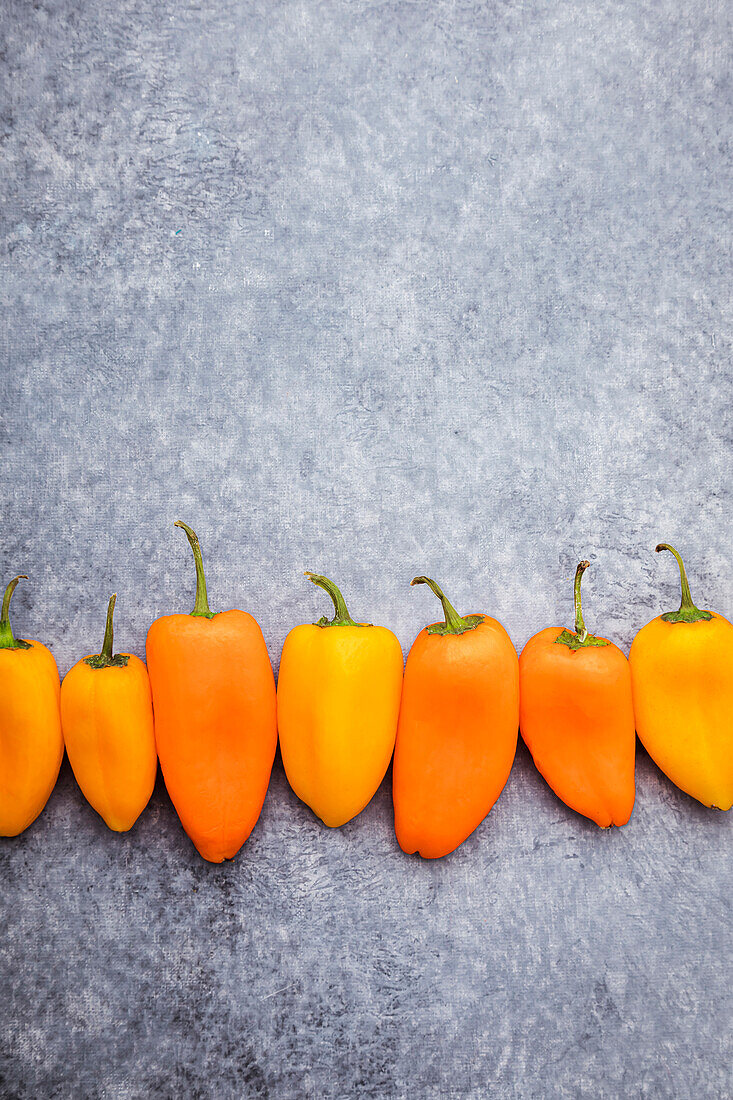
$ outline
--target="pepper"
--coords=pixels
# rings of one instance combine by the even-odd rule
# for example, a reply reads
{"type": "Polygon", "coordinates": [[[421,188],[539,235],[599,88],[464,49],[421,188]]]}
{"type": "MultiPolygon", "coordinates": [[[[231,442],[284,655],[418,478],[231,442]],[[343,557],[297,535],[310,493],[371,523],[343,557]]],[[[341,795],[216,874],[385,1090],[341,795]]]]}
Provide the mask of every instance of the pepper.
{"type": "Polygon", "coordinates": [[[635,802],[635,734],[629,663],[620,649],[609,640],[587,633],[581,606],[581,579],[590,562],[582,560],[577,567],[574,584],[575,632],[557,627],[544,629],[528,640],[520,657],[520,730],[537,768],[563,803],[603,827],[627,823],[635,802]]]}
{"type": "Polygon", "coordinates": [[[59,709],[59,675],[53,654],[40,642],[15,638],[9,619],[10,600],[20,579],[27,579],[26,575],[18,575],[5,588],[0,617],[0,836],[11,837],[22,833],[41,813],[56,783],[64,751],[59,709]]]}
{"type": "Polygon", "coordinates": [[[151,626],[147,636],[146,653],[153,698],[157,749],[167,789],[184,828],[203,858],[216,863],[232,858],[246,841],[258,819],[268,786],[277,743],[275,682],[261,628],[250,614],[237,609],[214,614],[209,608],[201,550],[197,536],[191,528],[179,521],[174,525],[183,529],[193,550],[197,582],[195,605],[190,615],[176,614],[160,617],[151,626]]]}
{"type": "Polygon", "coordinates": [[[657,553],[666,550],[673,554],[679,566],[681,585],[681,601],[679,610],[660,615],[641,629],[632,643],[630,661],[637,732],[646,750],[662,771],[681,789],[706,806],[728,811],[733,803],[733,624],[717,612],[698,609],[693,603],[684,564],[678,552],[670,544],[662,543],[656,547],[657,553]]]}
{"type": "Polygon", "coordinates": [[[288,781],[296,794],[329,827],[340,827],[361,812],[373,797],[386,773],[394,747],[402,684],[403,658],[397,637],[387,628],[353,621],[338,586],[324,576],[306,572],[310,580],[329,594],[336,609],[332,621],[324,616],[314,624],[301,625],[290,631],[283,646],[278,683],[278,725],[282,758],[288,781]]]}
{"type": "Polygon", "coordinates": [[[102,652],[79,660],[63,679],[60,698],[62,726],[67,753],[77,781],[87,800],[113,831],[124,832],[131,828],[149,801],[155,782],[157,764],[150,683],[145,664],[133,654],[113,653],[113,617],[116,595],[109,600],[102,652]]]}
{"type": "Polygon", "coordinates": [[[411,585],[427,584],[442,603],[445,619],[420,631],[407,658],[393,769],[393,794],[396,835],[401,848],[407,853],[418,853],[425,858],[439,858],[455,850],[485,819],[507,782],[516,752],[519,711],[519,682],[517,654],[507,632],[498,621],[483,614],[460,616],[436,582],[422,575],[413,579],[411,585]]]}

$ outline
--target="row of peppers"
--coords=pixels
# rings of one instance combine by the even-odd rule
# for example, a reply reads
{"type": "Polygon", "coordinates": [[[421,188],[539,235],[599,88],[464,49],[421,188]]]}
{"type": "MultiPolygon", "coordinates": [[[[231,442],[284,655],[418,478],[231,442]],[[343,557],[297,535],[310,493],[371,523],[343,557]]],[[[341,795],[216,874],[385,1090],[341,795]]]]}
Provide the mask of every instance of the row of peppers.
{"type": "Polygon", "coordinates": [[[579,563],[574,581],[575,630],[548,627],[529,639],[519,659],[503,625],[485,614],[459,615],[434,580],[417,576],[411,584],[427,584],[441,601],[445,620],[419,631],[404,668],[400,644],[390,629],[353,621],[339,589],[325,576],[305,574],[334,600],[335,617],[292,629],[284,644],[277,688],[262,632],[253,616],[238,610],[211,612],[198,537],[181,521],[194,554],[197,586],[193,612],[160,617],[151,625],[146,642],[147,666],[133,654],[113,653],[114,596],[110,599],[102,652],[79,661],[61,682],[53,656],[43,644],[14,637],[8,607],[19,576],[6,586],[0,623],[0,836],[17,836],[37,818],[55,785],[65,747],[79,787],[112,830],[127,831],[151,798],[159,758],[165,783],[185,831],[206,861],[231,860],[251,833],[262,809],[279,737],[284,768],[293,790],[328,827],[340,827],[358,814],[376,793],[392,758],[396,838],[404,851],[435,859],[454,851],[486,817],[508,779],[520,730],[542,776],[567,805],[603,827],[627,823],[635,801],[635,730],[652,758],[674,783],[705,805],[727,810],[733,802],[733,625],[720,615],[694,606],[683,563],[673,546],[659,544],[677,558],[683,590],[680,609],[655,618],[636,635],[628,661],[616,644],[587,632],[581,606],[581,578],[589,562],[579,563]]]}

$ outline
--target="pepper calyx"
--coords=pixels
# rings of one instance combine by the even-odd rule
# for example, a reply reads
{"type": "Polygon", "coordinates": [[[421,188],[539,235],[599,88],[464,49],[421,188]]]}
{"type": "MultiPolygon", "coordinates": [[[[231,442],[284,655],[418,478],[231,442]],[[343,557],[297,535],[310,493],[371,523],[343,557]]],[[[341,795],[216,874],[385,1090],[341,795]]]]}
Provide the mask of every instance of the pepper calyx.
{"type": "Polygon", "coordinates": [[[586,632],[585,639],[581,640],[580,636],[564,628],[555,640],[555,644],[559,644],[566,645],[570,650],[575,651],[585,648],[603,647],[609,644],[607,640],[592,635],[586,632]]]}

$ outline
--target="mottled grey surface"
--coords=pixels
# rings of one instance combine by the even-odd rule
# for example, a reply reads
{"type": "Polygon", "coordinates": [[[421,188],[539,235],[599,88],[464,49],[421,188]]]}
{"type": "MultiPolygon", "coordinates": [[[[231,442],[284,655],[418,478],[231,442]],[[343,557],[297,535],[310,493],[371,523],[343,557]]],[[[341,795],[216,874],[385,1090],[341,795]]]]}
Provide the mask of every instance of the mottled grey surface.
{"type": "MultiPolygon", "coordinates": [[[[290,626],[319,617],[328,602],[300,576],[307,567],[335,577],[356,615],[393,626],[405,648],[437,608],[428,591],[407,588],[414,573],[435,574],[461,610],[488,610],[504,620],[518,648],[542,625],[569,622],[573,566],[584,555],[594,564],[585,582],[588,626],[628,646],[637,628],[678,599],[674,562],[651,552],[662,537],[680,546],[702,605],[733,612],[731,532],[731,31],[726,0],[293,1],[5,0],[2,6],[2,576],[30,574],[14,599],[17,631],[50,642],[62,672],[100,643],[107,595],[118,591],[118,645],[141,654],[152,617],[191,606],[193,573],[185,538],[170,525],[182,517],[201,534],[214,607],[245,606],[260,618],[275,664],[290,626]]],[[[260,824],[236,862],[204,865],[180,829],[162,784],[131,835],[114,837],[82,800],[66,764],[46,812],[23,837],[0,846],[1,1095],[11,1097],[650,1097],[731,1097],[731,821],[680,794],[639,754],[637,807],[626,829],[604,834],[555,800],[521,749],[508,787],[487,821],[453,857],[432,864],[403,856],[394,841],[388,783],[356,822],[330,833],[290,794],[278,760],[260,824]]]]}

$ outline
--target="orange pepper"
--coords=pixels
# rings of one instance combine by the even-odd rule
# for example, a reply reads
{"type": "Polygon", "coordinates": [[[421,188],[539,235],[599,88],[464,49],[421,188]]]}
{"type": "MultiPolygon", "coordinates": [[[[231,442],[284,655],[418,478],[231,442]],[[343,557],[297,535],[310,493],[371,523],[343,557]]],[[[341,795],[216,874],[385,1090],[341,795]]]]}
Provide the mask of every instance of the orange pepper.
{"type": "Polygon", "coordinates": [[[446,621],[428,626],[418,634],[407,658],[393,769],[393,793],[396,835],[401,848],[408,853],[418,852],[425,858],[439,858],[455,850],[483,821],[504,788],[514,760],[518,731],[519,685],[517,654],[507,632],[497,620],[478,613],[461,618],[434,580],[417,576],[410,584],[427,584],[441,601],[446,621]]]}
{"type": "Polygon", "coordinates": [[[41,813],[56,783],[64,751],[59,709],[59,675],[53,655],[42,643],[15,638],[9,620],[9,603],[19,580],[28,578],[21,574],[9,582],[4,594],[0,619],[0,836],[11,837],[22,833],[41,813]]]}
{"type": "Polygon", "coordinates": [[[282,653],[278,685],[278,722],[281,753],[287,777],[296,795],[329,827],[340,827],[362,811],[372,798],[387,771],[394,745],[402,684],[403,660],[401,648],[395,635],[384,627],[355,623],[350,616],[339,588],[324,576],[306,573],[312,582],[328,592],[335,606],[334,619],[321,618],[316,624],[300,625],[289,632],[282,653]]]}
{"type": "Polygon", "coordinates": [[[185,830],[204,859],[218,863],[232,858],[246,841],[258,819],[268,786],[277,743],[275,682],[267,649],[259,626],[252,616],[237,609],[214,614],[209,607],[201,552],[197,536],[186,524],[178,522],[188,537],[194,556],[197,579],[196,597],[193,613],[168,615],[155,620],[147,635],[146,650],[153,700],[157,749],[166,786],[185,830]]]}
{"type": "Polygon", "coordinates": [[[157,763],[150,684],[145,664],[134,655],[120,653],[113,655],[113,615],[116,598],[114,594],[109,601],[102,652],[79,660],[65,676],[61,686],[61,719],[67,753],[78,784],[91,806],[98,812],[110,829],[122,833],[131,828],[149,801],[155,782],[157,763]]]}
{"type": "Polygon", "coordinates": [[[682,594],[680,609],[657,617],[640,630],[633,641],[629,658],[631,669],[637,730],[644,747],[663,772],[681,789],[706,806],[728,811],[733,803],[733,625],[723,616],[711,611],[698,609],[693,603],[683,562],[677,551],[668,544],[658,544],[656,551],[669,550],[679,565],[682,594]]]}
{"type": "Polygon", "coordinates": [[[562,802],[603,827],[627,823],[635,802],[635,735],[629,663],[619,648],[606,639],[588,634],[583,620],[580,589],[581,579],[590,562],[584,561],[577,566],[575,578],[575,633],[558,627],[544,629],[527,641],[520,658],[520,729],[539,771],[562,802]]]}

